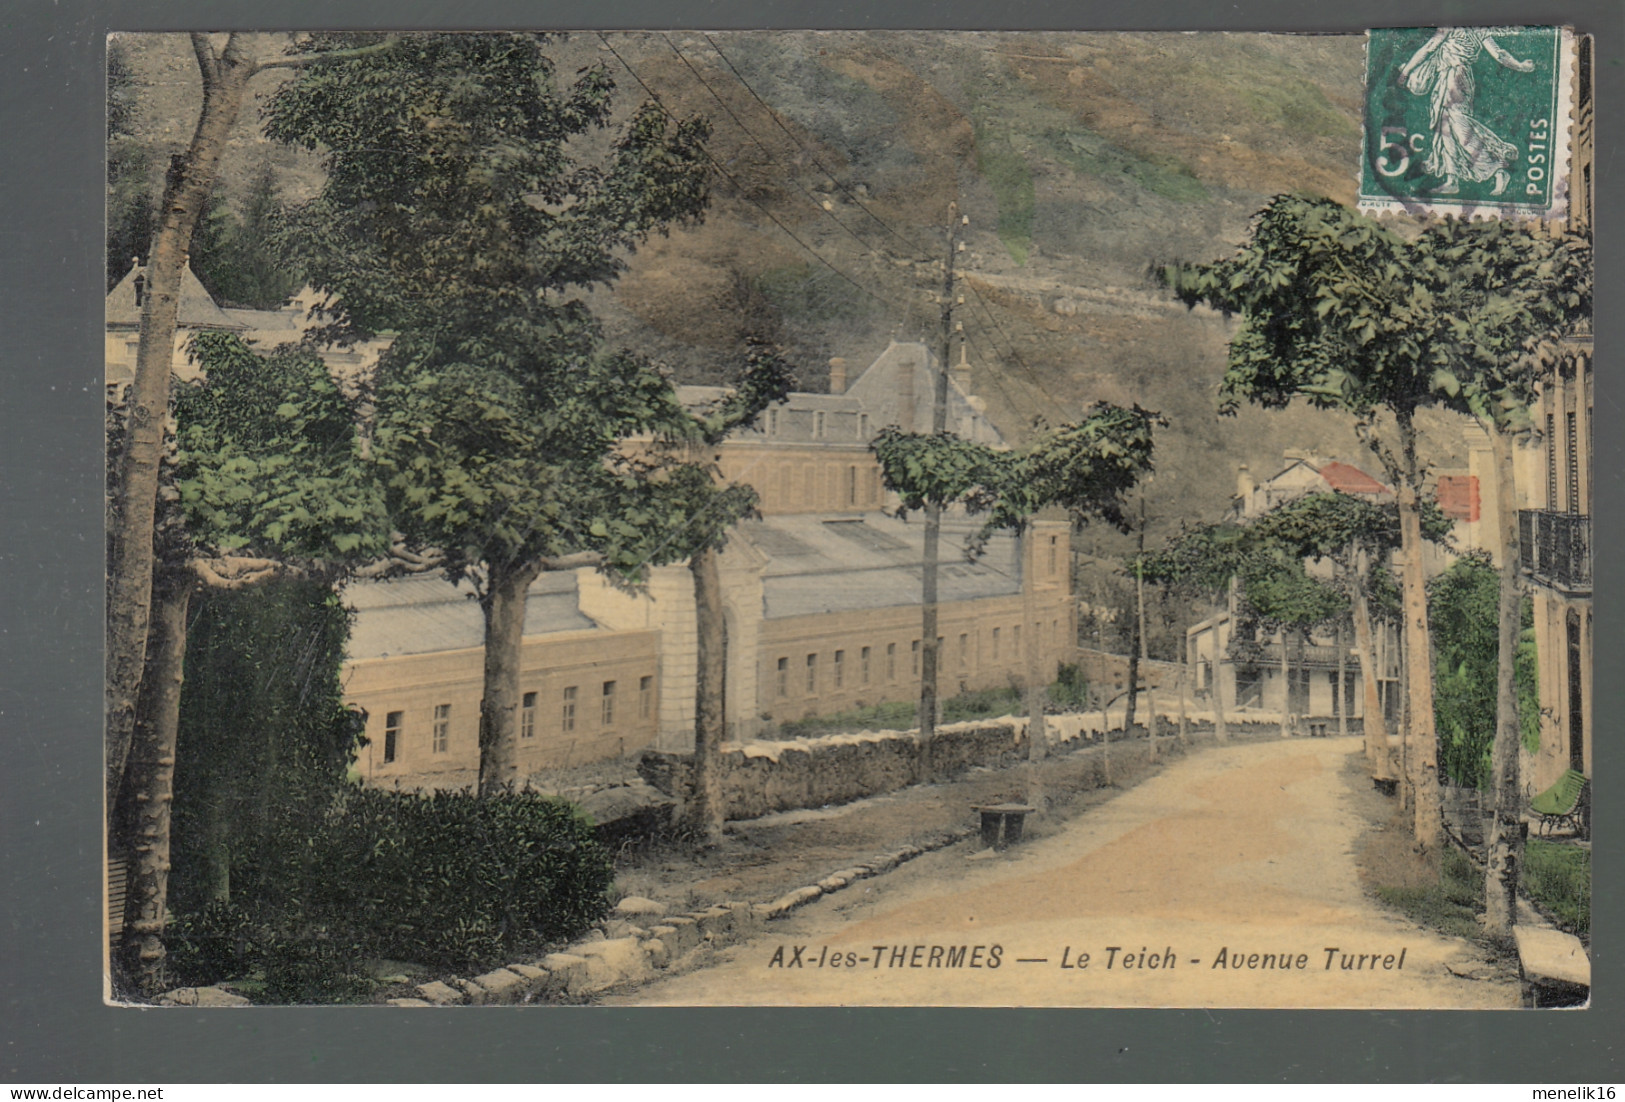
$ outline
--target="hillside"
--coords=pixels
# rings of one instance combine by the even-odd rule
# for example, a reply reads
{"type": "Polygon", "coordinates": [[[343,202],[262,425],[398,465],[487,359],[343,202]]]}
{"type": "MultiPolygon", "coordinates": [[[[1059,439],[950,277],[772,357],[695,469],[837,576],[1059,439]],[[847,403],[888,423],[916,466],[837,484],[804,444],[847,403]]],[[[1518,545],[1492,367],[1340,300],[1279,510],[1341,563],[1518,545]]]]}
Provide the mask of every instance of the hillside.
{"type": "MultiPolygon", "coordinates": [[[[1006,433],[1019,439],[1035,419],[1066,420],[1095,400],[1136,401],[1170,417],[1147,496],[1152,541],[1184,519],[1213,518],[1233,491],[1237,463],[1271,474],[1287,447],[1338,455],[1366,465],[1347,422],[1327,413],[1245,411],[1231,420],[1214,415],[1214,394],[1222,374],[1228,323],[1208,311],[1187,312],[1150,285],[1144,273],[1155,259],[1219,257],[1244,237],[1249,217],[1275,193],[1298,189],[1352,202],[1358,155],[1364,37],[1280,35],[683,32],[670,34],[573,35],[554,44],[560,75],[602,62],[615,76],[623,109],[654,95],[675,115],[707,115],[714,130],[707,147],[717,163],[712,208],[703,225],[650,242],[615,287],[590,297],[611,336],[666,363],[686,382],[718,379],[746,330],[783,342],[809,390],[824,388],[829,356],[865,365],[892,339],[940,341],[935,297],[949,200],[968,216],[964,321],[975,386],[1006,433]]],[[[136,83],[137,137],[161,152],[183,145],[197,110],[197,76],[184,37],[124,36],[136,83]]],[[[320,182],[316,159],[263,142],[247,111],[223,168],[226,200],[236,202],[260,165],[272,165],[283,200],[297,202],[320,182]]],[[[1447,424],[1431,434],[1445,462],[1459,432],[1447,424]]],[[[279,51],[287,38],[265,35],[262,52],[279,51]]],[[[267,74],[260,96],[286,75],[267,74]]]]}

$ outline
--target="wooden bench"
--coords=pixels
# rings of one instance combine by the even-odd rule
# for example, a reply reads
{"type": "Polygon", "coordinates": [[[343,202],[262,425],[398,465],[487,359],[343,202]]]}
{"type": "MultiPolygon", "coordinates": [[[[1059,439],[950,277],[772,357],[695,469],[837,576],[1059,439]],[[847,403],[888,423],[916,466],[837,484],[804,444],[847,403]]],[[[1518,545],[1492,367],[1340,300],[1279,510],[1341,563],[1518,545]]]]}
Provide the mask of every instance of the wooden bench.
{"type": "Polygon", "coordinates": [[[1541,833],[1546,833],[1555,825],[1566,824],[1578,833],[1580,829],[1580,821],[1589,782],[1583,774],[1571,768],[1565,772],[1554,785],[1532,798],[1529,804],[1530,810],[1540,816],[1541,833]]]}
{"type": "Polygon", "coordinates": [[[980,815],[982,843],[990,848],[1002,849],[1021,840],[1023,833],[1025,815],[1036,810],[1031,806],[1006,803],[1002,804],[972,807],[980,815]]]}

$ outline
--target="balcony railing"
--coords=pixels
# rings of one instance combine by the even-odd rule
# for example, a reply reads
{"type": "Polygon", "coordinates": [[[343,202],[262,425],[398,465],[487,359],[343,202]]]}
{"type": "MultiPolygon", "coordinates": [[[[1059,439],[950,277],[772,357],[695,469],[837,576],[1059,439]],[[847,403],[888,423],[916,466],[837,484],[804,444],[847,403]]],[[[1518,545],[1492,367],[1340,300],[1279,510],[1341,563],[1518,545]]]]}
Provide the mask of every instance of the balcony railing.
{"type": "Polygon", "coordinates": [[[1592,588],[1592,560],[1589,516],[1540,510],[1521,510],[1519,514],[1520,563],[1523,571],[1538,582],[1572,595],[1589,594],[1592,588]]]}
{"type": "MultiPolygon", "coordinates": [[[[1349,672],[1358,672],[1360,667],[1358,654],[1350,649],[1340,648],[1334,645],[1290,643],[1286,648],[1290,666],[1334,669],[1338,666],[1340,649],[1347,654],[1346,667],[1349,672]]],[[[1279,666],[1281,660],[1281,644],[1274,642],[1253,643],[1233,642],[1229,650],[1229,659],[1251,665],[1279,666]]]]}

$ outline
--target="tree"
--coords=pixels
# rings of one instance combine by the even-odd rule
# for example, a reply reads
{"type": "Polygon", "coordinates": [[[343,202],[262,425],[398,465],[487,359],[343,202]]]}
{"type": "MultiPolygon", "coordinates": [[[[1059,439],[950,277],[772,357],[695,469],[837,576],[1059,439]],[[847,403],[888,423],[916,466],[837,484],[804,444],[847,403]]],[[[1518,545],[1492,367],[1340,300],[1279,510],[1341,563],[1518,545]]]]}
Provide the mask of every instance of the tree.
{"type": "MultiPolygon", "coordinates": [[[[589,67],[561,94],[541,36],[520,34],[410,35],[399,47],[345,63],[312,68],[274,95],[267,110],[269,135],[322,153],[329,176],[320,195],[290,213],[283,241],[314,286],[329,295],[329,338],[350,339],[392,329],[399,334],[379,364],[375,445],[396,526],[416,549],[433,550],[447,576],[474,582],[485,621],[485,670],[480,725],[480,792],[488,795],[518,781],[519,656],[528,588],[541,571],[597,563],[632,577],[672,548],[661,501],[647,498],[636,462],[616,451],[621,440],[640,433],[683,435],[690,427],[667,378],[636,356],[603,348],[596,322],[572,290],[611,282],[627,265],[623,254],[656,233],[701,217],[708,198],[702,120],[675,121],[653,102],[634,110],[600,163],[578,160],[586,134],[610,126],[613,83],[603,66],[589,67]]],[[[317,51],[360,50],[369,36],[319,35],[310,44],[317,51]]]]}
{"type": "Polygon", "coordinates": [[[128,891],[123,979],[150,994],[162,984],[171,841],[173,789],[190,604],[200,588],[237,589],[268,579],[290,563],[319,572],[383,553],[389,536],[380,489],[360,458],[354,401],[343,395],[321,360],[308,350],[290,347],[267,357],[253,352],[234,335],[207,331],[193,338],[193,350],[206,374],[177,393],[175,446],[160,538],[161,555],[155,577],[153,624],[119,820],[135,855],[128,891]]]}
{"type": "MultiPolygon", "coordinates": [[[[1098,518],[1125,532],[1131,529],[1125,497],[1152,468],[1155,428],[1166,423],[1156,412],[1099,402],[1082,420],[1043,431],[1022,451],[1002,451],[949,434],[916,434],[887,426],[872,443],[887,488],[901,495],[901,512],[923,509],[928,502],[943,507],[962,505],[971,515],[985,515],[984,523],[965,549],[968,556],[979,554],[994,531],[1024,532],[1032,516],[1049,507],[1066,509],[1075,525],[1098,518]]],[[[1029,719],[1029,755],[1043,756],[1042,701],[1029,719]]],[[[1029,640],[1037,635],[1029,626],[1029,640]]]]}
{"type": "Polygon", "coordinates": [[[296,276],[279,262],[272,244],[282,211],[272,164],[264,162],[253,176],[239,212],[231,209],[222,190],[214,193],[196,231],[191,254],[193,271],[213,297],[225,305],[255,309],[276,309],[300,286],[296,276]]]}
{"type": "MultiPolygon", "coordinates": [[[[1156,273],[1189,306],[1201,302],[1241,317],[1221,389],[1221,411],[1232,411],[1243,401],[1280,409],[1301,397],[1315,407],[1349,412],[1396,487],[1400,533],[1410,733],[1417,752],[1413,776],[1416,839],[1427,849],[1437,848],[1442,830],[1420,515],[1425,470],[1419,459],[1415,414],[1428,407],[1496,418],[1525,407],[1534,376],[1528,360],[1531,345],[1559,336],[1575,311],[1589,308],[1589,253],[1583,246],[1493,220],[1470,223],[1446,217],[1407,235],[1326,200],[1279,196],[1258,215],[1248,242],[1232,257],[1207,265],[1173,264],[1156,273]]],[[[1510,484],[1502,491],[1511,509],[1510,484]]]]}
{"type": "Polygon", "coordinates": [[[108,455],[112,466],[108,520],[108,562],[105,767],[105,805],[110,813],[118,800],[135,725],[137,696],[145,668],[149,617],[152,602],[158,496],[180,291],[195,228],[214,183],[220,159],[251,79],[260,72],[343,60],[358,53],[387,49],[395,40],[386,38],[352,52],[329,51],[319,57],[297,54],[256,60],[248,56],[245,36],[232,32],[218,52],[209,34],[193,33],[190,38],[202,81],[203,101],[196,128],[186,153],[171,160],[151,240],[136,363],[118,452],[108,455]]]}

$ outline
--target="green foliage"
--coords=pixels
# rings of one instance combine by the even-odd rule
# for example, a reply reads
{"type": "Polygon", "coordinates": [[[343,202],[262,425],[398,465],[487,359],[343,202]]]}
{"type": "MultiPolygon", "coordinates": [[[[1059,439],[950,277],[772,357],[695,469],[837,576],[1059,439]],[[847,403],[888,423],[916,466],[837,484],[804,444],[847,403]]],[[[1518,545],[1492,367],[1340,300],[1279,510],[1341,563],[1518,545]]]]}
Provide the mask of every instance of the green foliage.
{"type": "Polygon", "coordinates": [[[1519,640],[1515,661],[1515,681],[1517,692],[1521,743],[1530,754],[1537,753],[1540,746],[1540,713],[1537,642],[1533,624],[1533,601],[1526,596],[1522,603],[1519,640]]]}
{"type": "Polygon", "coordinates": [[[428,797],[367,789],[350,792],[322,835],[324,874],[309,884],[302,909],[341,918],[366,934],[377,951],[426,963],[465,966],[488,961],[511,948],[571,938],[604,915],[613,874],[609,853],[594,840],[591,822],[568,802],[526,791],[482,799],[466,793],[438,792],[428,797]]]}
{"type": "Polygon", "coordinates": [[[1221,409],[1232,411],[1243,401],[1280,409],[1296,398],[1367,417],[1382,409],[1408,411],[1435,404],[1513,429],[1525,422],[1537,372],[1531,350],[1558,337],[1592,304],[1590,246],[1580,239],[1539,233],[1512,221],[1443,219],[1429,223],[1412,239],[1331,201],[1282,196],[1272,201],[1256,219],[1250,240],[1232,257],[1209,265],[1172,264],[1153,271],[1187,305],[1202,303],[1241,316],[1242,326],[1231,342],[1221,409]]]}
{"type": "Polygon", "coordinates": [[[106,287],[109,292],[129,271],[133,259],[146,257],[154,229],[155,204],[150,189],[150,159],[147,147],[134,135],[134,124],[140,95],[123,45],[115,38],[108,42],[107,128],[106,287]]]}
{"type": "Polygon", "coordinates": [[[1089,704],[1089,685],[1079,665],[1071,663],[1059,663],[1056,681],[1049,687],[1047,698],[1050,703],[1059,708],[1083,708],[1089,704]]]}
{"type": "Polygon", "coordinates": [[[1531,837],[1526,846],[1522,886],[1532,899],[1551,910],[1561,922],[1580,935],[1586,936],[1590,933],[1591,862],[1589,849],[1531,837]]]}
{"type": "Polygon", "coordinates": [[[190,254],[192,268],[202,283],[222,305],[265,310],[277,308],[300,287],[297,275],[278,261],[272,241],[283,216],[270,163],[263,164],[252,180],[240,213],[231,209],[220,190],[215,192],[195,231],[190,254]]]}
{"type": "Polygon", "coordinates": [[[194,600],[185,659],[174,786],[171,894],[175,911],[195,911],[226,892],[245,902],[280,894],[285,877],[303,873],[286,865],[294,853],[282,844],[287,833],[320,819],[344,784],[360,727],[357,717],[343,706],[341,675],[349,617],[330,585],[320,580],[285,576],[245,590],[207,590],[194,600]]]}
{"type": "Polygon", "coordinates": [[[964,505],[971,513],[989,515],[979,541],[999,529],[1019,529],[1036,511],[1057,505],[1082,518],[1099,517],[1126,531],[1126,495],[1151,468],[1155,427],[1166,423],[1158,414],[1135,407],[1127,409],[1101,401],[1082,421],[1045,430],[1022,452],[1002,451],[946,433],[934,435],[909,433],[890,426],[880,431],[872,445],[888,488],[901,495],[903,511],[922,509],[927,502],[964,505]]]}
{"type": "Polygon", "coordinates": [[[591,823],[569,803],[527,791],[483,799],[456,792],[428,796],[368,789],[349,791],[321,816],[287,824],[277,841],[290,851],[276,889],[178,916],[169,939],[172,965],[183,982],[206,983],[228,978],[259,980],[270,1002],[351,1002],[371,986],[358,969],[362,960],[384,956],[462,970],[497,964],[505,955],[572,938],[606,914],[612,877],[611,857],[593,836],[591,823]]]}
{"type": "Polygon", "coordinates": [[[1497,722],[1499,575],[1484,553],[1474,553],[1460,559],[1429,585],[1429,621],[1432,631],[1435,662],[1435,713],[1440,742],[1440,763],[1455,784],[1484,789],[1491,783],[1490,762],[1497,722]]]}
{"type": "MultiPolygon", "coordinates": [[[[413,545],[439,548],[452,576],[482,565],[498,568],[586,550],[602,551],[611,567],[630,573],[676,555],[669,525],[681,506],[643,484],[644,469],[613,452],[631,434],[692,437],[695,426],[661,373],[630,353],[605,350],[592,315],[571,291],[612,281],[625,267],[625,254],[655,233],[701,218],[707,199],[703,120],[672,121],[652,102],[635,110],[597,161],[577,159],[611,120],[612,79],[601,65],[586,69],[561,93],[541,36],[524,34],[403,35],[392,47],[361,58],[308,68],[273,96],[266,115],[269,136],[321,152],[329,174],[321,196],[290,213],[281,241],[316,286],[334,297],[332,336],[400,332],[379,366],[376,447],[394,523],[413,545]]],[[[376,40],[375,36],[316,35],[317,52],[376,40]]]]}
{"type": "Polygon", "coordinates": [[[1258,617],[1267,631],[1276,628],[1294,628],[1305,631],[1340,619],[1349,613],[1348,597],[1340,588],[1308,574],[1301,559],[1284,554],[1275,556],[1263,555],[1252,561],[1241,576],[1247,605],[1258,617]]]}
{"type": "Polygon", "coordinates": [[[206,372],[202,380],[176,388],[177,447],[174,469],[188,531],[195,542],[224,553],[242,551],[289,558],[356,561],[388,550],[388,526],[381,491],[372,469],[360,459],[355,403],[342,393],[319,357],[307,349],[287,346],[263,357],[230,332],[204,331],[193,337],[191,350],[206,372]]]}

